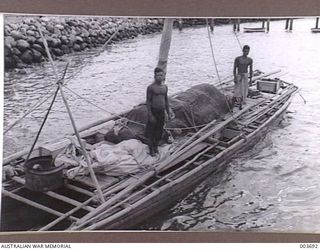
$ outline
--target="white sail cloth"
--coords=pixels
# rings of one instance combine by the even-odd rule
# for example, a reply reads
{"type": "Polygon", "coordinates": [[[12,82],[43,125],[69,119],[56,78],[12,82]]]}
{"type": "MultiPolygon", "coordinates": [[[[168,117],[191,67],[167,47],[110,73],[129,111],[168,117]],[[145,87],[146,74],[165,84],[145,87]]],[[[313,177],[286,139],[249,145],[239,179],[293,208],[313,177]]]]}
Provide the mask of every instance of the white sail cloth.
{"type": "MultiPolygon", "coordinates": [[[[93,148],[89,154],[91,159],[92,166],[96,174],[97,173],[113,176],[120,176],[139,172],[147,169],[163,160],[164,158],[168,157],[171,145],[164,145],[159,148],[159,154],[152,158],[148,153],[149,151],[148,146],[135,139],[130,139],[114,145],[104,144],[99,145],[93,148]]],[[[73,178],[78,175],[86,175],[90,173],[82,155],[76,156],[76,150],[70,150],[70,147],[75,146],[70,144],[67,149],[56,157],[55,161],[55,165],[58,166],[64,165],[67,169],[66,174],[69,178],[73,178]]]]}

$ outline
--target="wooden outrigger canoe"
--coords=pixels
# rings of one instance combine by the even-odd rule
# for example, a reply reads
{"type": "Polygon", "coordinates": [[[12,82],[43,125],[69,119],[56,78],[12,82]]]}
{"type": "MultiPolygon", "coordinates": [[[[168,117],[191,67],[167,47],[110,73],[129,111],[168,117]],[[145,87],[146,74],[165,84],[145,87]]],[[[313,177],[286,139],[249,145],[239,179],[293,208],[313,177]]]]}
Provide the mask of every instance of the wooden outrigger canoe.
{"type": "MultiPolygon", "coordinates": [[[[97,202],[97,190],[93,181],[89,178],[70,179],[66,178],[64,186],[56,190],[38,193],[25,188],[25,177],[23,173],[3,183],[2,192],[3,197],[2,208],[2,230],[6,231],[31,230],[37,231],[58,230],[68,230],[72,231],[87,230],[131,229],[136,227],[161,211],[170,207],[193,190],[199,183],[214,173],[222,170],[238,153],[255,145],[270,129],[275,124],[280,121],[298,88],[293,84],[281,81],[282,88],[274,94],[265,93],[254,99],[249,98],[242,110],[235,109],[220,121],[213,121],[204,128],[193,134],[189,133],[183,144],[178,147],[168,158],[147,172],[130,175],[119,179],[108,176],[97,176],[105,201],[101,203],[97,202]]],[[[114,116],[90,125],[82,129],[81,136],[84,140],[89,137],[105,132],[104,124],[113,119],[118,119],[114,116]]],[[[33,152],[32,157],[54,154],[66,146],[66,142],[62,141],[36,147],[33,152]]],[[[23,151],[4,159],[4,166],[23,164],[27,151],[23,151]]],[[[223,90],[228,93],[233,87],[232,81],[223,85],[223,90]]]]}

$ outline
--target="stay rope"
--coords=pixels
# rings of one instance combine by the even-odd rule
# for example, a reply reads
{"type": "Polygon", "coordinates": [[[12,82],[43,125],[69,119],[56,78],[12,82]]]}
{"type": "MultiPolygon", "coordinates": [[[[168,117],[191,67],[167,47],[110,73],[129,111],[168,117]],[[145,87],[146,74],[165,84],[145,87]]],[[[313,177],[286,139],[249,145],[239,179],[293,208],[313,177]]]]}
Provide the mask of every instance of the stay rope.
{"type": "MultiPolygon", "coordinates": [[[[208,19],[206,19],[207,28],[209,41],[210,45],[211,52],[214,64],[216,71],[217,76],[219,80],[218,86],[219,85],[221,84],[221,81],[219,73],[217,66],[217,65],[214,53],[213,43],[211,37],[210,30],[209,26],[208,19]]],[[[234,118],[233,113],[226,96],[224,94],[224,98],[226,102],[228,110],[232,117],[234,118]]]]}

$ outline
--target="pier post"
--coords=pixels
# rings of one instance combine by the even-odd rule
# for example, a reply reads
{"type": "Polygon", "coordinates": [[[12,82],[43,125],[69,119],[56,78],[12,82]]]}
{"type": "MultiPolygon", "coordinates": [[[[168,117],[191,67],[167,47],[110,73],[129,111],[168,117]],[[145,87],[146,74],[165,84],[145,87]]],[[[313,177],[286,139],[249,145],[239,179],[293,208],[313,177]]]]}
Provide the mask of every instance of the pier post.
{"type": "Polygon", "coordinates": [[[293,19],[290,19],[290,21],[289,30],[292,31],[293,29],[293,19]]]}
{"type": "Polygon", "coordinates": [[[178,20],[178,27],[179,31],[182,31],[183,27],[183,21],[180,17],[178,20]]]}
{"type": "Polygon", "coordinates": [[[265,20],[263,20],[262,23],[262,28],[265,28],[265,20]]]}
{"type": "Polygon", "coordinates": [[[241,31],[240,30],[240,19],[237,19],[237,32],[241,31]]]}
{"type": "Polygon", "coordinates": [[[212,18],[213,19],[209,19],[209,23],[210,31],[213,32],[214,30],[214,19],[212,18]]]}
{"type": "Polygon", "coordinates": [[[236,32],[236,20],[235,19],[231,19],[231,21],[233,25],[233,31],[236,32]]]}
{"type": "Polygon", "coordinates": [[[267,32],[269,32],[270,28],[270,19],[268,19],[267,22],[267,32]]]}
{"type": "Polygon", "coordinates": [[[318,29],[319,25],[319,17],[317,17],[316,20],[316,24],[315,28],[318,29]]]}
{"type": "Polygon", "coordinates": [[[286,19],[285,31],[286,30],[289,28],[289,19],[286,19]]]}

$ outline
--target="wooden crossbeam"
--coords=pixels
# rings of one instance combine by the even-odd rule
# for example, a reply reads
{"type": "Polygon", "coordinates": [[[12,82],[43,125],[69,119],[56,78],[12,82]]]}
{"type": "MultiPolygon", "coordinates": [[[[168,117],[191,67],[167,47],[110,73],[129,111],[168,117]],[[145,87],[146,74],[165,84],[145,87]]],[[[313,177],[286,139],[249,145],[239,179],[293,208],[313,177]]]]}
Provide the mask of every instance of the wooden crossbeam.
{"type": "MultiPolygon", "coordinates": [[[[81,202],[77,201],[65,196],[59,194],[52,191],[42,193],[48,195],[50,197],[57,199],[75,206],[81,206],[82,204],[81,202]]],[[[19,177],[16,176],[12,179],[19,183],[24,185],[25,184],[25,180],[19,177]]],[[[89,206],[84,206],[83,209],[90,211],[94,210],[94,208],[89,206]]]]}
{"type": "MultiPolygon", "coordinates": [[[[41,210],[59,217],[64,215],[64,214],[60,212],[50,208],[43,205],[30,200],[18,195],[12,193],[8,191],[3,189],[2,192],[4,195],[16,200],[24,203],[31,206],[41,210]]],[[[70,219],[71,219],[77,222],[78,218],[71,216],[70,215],[70,219]]]]}

